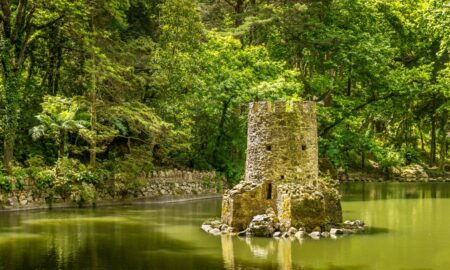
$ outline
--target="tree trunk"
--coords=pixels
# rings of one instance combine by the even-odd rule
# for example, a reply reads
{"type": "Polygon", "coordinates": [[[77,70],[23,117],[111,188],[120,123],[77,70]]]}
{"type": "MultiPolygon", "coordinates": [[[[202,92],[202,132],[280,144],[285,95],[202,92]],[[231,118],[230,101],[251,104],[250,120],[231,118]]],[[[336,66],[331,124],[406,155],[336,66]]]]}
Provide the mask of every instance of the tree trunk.
{"type": "MultiPolygon", "coordinates": [[[[96,102],[97,98],[96,79],[96,58],[94,46],[93,44],[91,50],[92,63],[91,80],[92,80],[91,99],[91,106],[90,110],[91,112],[91,130],[94,137],[90,144],[90,166],[95,169],[96,165],[97,138],[96,128],[97,118],[97,113],[96,102]]],[[[91,18],[92,28],[93,37],[92,42],[94,42],[96,29],[95,28],[94,16],[95,15],[91,14],[91,18]]]]}
{"type": "Polygon", "coordinates": [[[431,138],[430,147],[431,151],[430,155],[430,163],[431,165],[435,165],[436,163],[436,126],[436,121],[434,116],[432,116],[431,121],[431,138]]]}
{"type": "Polygon", "coordinates": [[[440,160],[440,169],[442,170],[444,169],[447,155],[447,139],[448,119],[448,111],[444,111],[441,121],[441,140],[440,145],[441,143],[440,160]]]}
{"type": "Polygon", "coordinates": [[[16,133],[18,125],[19,109],[18,103],[19,97],[18,98],[19,93],[18,88],[19,88],[18,77],[18,73],[12,71],[8,73],[5,72],[5,81],[4,85],[5,97],[5,121],[4,144],[4,148],[3,165],[6,171],[9,173],[11,172],[11,163],[13,159],[14,154],[14,145],[16,137],[16,133]]]}
{"type": "Polygon", "coordinates": [[[361,168],[364,172],[365,166],[365,153],[363,150],[361,153],[361,168]]]}
{"type": "Polygon", "coordinates": [[[423,124],[421,120],[419,127],[420,138],[421,144],[421,148],[422,152],[425,152],[425,145],[424,141],[423,132],[422,127],[423,129],[423,124]]]}
{"type": "Polygon", "coordinates": [[[226,117],[230,103],[231,103],[231,98],[223,102],[222,107],[222,111],[220,120],[219,125],[219,134],[216,140],[215,149],[214,147],[213,157],[214,163],[216,163],[218,159],[218,152],[219,148],[222,143],[222,140],[225,133],[224,128],[226,117]]]}
{"type": "Polygon", "coordinates": [[[92,81],[93,86],[92,93],[91,92],[92,97],[91,102],[91,130],[93,134],[95,134],[90,145],[90,166],[93,168],[97,167],[96,166],[96,151],[97,145],[96,140],[97,142],[96,133],[97,114],[96,101],[96,81],[95,74],[94,71],[92,77],[93,83],[92,81]]]}
{"type": "Polygon", "coordinates": [[[237,27],[241,25],[243,23],[242,14],[244,12],[245,6],[245,1],[243,0],[237,0],[236,3],[235,7],[234,5],[235,15],[235,27],[237,27]]]}
{"type": "Polygon", "coordinates": [[[432,111],[430,116],[431,120],[431,130],[430,155],[430,165],[434,166],[436,163],[436,118],[435,114],[436,106],[436,96],[437,95],[433,94],[432,105],[432,111]]]}
{"type": "Polygon", "coordinates": [[[65,153],[65,143],[66,135],[64,130],[60,130],[60,134],[59,151],[58,156],[60,159],[64,157],[65,153]]]}
{"type": "Polygon", "coordinates": [[[430,151],[431,149],[430,158],[430,165],[432,165],[432,166],[436,164],[436,120],[434,115],[432,115],[431,118],[431,134],[430,151]]]}
{"type": "Polygon", "coordinates": [[[352,67],[350,64],[349,69],[349,73],[347,83],[347,91],[346,95],[349,96],[351,96],[352,79],[352,67]]]}

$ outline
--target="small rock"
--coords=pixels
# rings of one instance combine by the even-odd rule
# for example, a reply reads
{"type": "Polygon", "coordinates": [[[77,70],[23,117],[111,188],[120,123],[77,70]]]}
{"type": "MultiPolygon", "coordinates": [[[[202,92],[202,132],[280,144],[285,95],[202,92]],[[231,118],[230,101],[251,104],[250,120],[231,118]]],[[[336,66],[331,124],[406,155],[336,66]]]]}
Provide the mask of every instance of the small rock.
{"type": "Polygon", "coordinates": [[[234,231],[236,230],[232,227],[228,227],[226,231],[231,234],[232,233],[236,232],[234,231]]]}
{"type": "Polygon", "coordinates": [[[289,238],[289,234],[286,232],[285,231],[282,235],[283,238],[289,238]]]}
{"type": "Polygon", "coordinates": [[[299,231],[295,233],[295,237],[299,239],[301,239],[305,238],[306,234],[306,232],[304,231],[299,231]]]}
{"type": "Polygon", "coordinates": [[[297,234],[297,229],[293,227],[290,227],[288,230],[288,234],[291,235],[295,235],[296,232],[297,234]]]}
{"type": "Polygon", "coordinates": [[[25,199],[20,201],[20,205],[24,206],[27,205],[28,201],[25,199]]]}
{"type": "Polygon", "coordinates": [[[330,234],[333,235],[340,235],[344,233],[341,229],[336,228],[332,228],[330,231],[330,234]]]}
{"type": "Polygon", "coordinates": [[[217,228],[215,228],[213,229],[208,232],[214,235],[220,235],[221,233],[221,231],[217,228]]]}
{"type": "Polygon", "coordinates": [[[281,237],[281,233],[282,232],[278,231],[274,233],[273,236],[273,237],[277,238],[281,237]]]}
{"type": "Polygon", "coordinates": [[[238,232],[237,235],[240,236],[246,236],[247,234],[248,229],[246,229],[246,230],[238,232]]]}
{"type": "Polygon", "coordinates": [[[346,234],[354,234],[355,232],[355,230],[351,229],[343,229],[343,233],[346,234]]]}
{"type": "Polygon", "coordinates": [[[364,226],[364,221],[359,220],[355,220],[357,221],[354,221],[354,224],[357,226],[364,226]]]}
{"type": "Polygon", "coordinates": [[[314,231],[308,235],[310,236],[310,237],[314,239],[319,239],[321,235],[322,234],[318,231],[314,231]]]}
{"type": "Polygon", "coordinates": [[[203,229],[204,231],[209,233],[212,229],[212,226],[208,224],[203,224],[201,227],[202,231],[203,229]]]}
{"type": "Polygon", "coordinates": [[[321,236],[327,238],[330,236],[330,233],[328,232],[323,232],[322,231],[321,236]]]}
{"type": "Polygon", "coordinates": [[[223,225],[220,225],[220,230],[223,231],[227,231],[229,226],[225,224],[221,224],[223,225]]]}

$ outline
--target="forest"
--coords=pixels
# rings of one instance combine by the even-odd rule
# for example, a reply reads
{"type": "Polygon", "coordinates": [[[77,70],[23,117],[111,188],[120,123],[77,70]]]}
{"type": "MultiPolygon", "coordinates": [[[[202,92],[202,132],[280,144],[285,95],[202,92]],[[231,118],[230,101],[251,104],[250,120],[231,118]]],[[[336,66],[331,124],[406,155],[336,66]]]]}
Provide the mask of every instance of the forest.
{"type": "Polygon", "coordinates": [[[446,0],[129,0],[0,0],[0,7],[0,133],[2,161],[0,177],[0,188],[6,191],[22,186],[25,179],[32,178],[40,189],[84,183],[94,186],[113,178],[126,187],[136,187],[141,172],[159,168],[190,168],[198,170],[214,170],[223,174],[230,183],[237,183],[243,174],[246,149],[246,110],[249,102],[267,100],[308,100],[317,102],[320,161],[328,169],[342,171],[378,171],[388,174],[392,167],[418,163],[438,171],[448,170],[450,91],[450,3],[446,0]]]}

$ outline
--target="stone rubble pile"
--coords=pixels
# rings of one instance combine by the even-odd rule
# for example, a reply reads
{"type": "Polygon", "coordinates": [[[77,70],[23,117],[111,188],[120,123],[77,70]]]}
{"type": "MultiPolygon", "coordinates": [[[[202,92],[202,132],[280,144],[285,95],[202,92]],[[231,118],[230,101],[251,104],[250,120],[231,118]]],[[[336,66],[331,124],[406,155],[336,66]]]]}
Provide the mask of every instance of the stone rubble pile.
{"type": "Polygon", "coordinates": [[[310,239],[331,238],[337,238],[346,235],[362,233],[366,231],[367,227],[363,221],[359,220],[347,220],[341,224],[327,228],[323,228],[317,227],[309,231],[304,227],[299,228],[291,227],[287,229],[283,229],[278,222],[275,213],[272,209],[268,209],[266,213],[254,216],[247,229],[237,232],[231,227],[225,224],[222,224],[219,219],[212,219],[205,222],[201,225],[201,229],[206,232],[216,236],[224,234],[251,237],[272,237],[276,239],[282,238],[290,240],[312,238],[310,239]]]}

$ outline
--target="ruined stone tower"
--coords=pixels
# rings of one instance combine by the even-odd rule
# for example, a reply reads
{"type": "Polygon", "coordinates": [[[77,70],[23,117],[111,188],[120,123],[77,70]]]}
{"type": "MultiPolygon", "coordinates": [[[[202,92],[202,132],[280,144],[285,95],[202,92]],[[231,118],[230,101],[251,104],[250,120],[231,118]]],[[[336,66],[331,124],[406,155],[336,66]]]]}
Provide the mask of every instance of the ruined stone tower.
{"type": "Polygon", "coordinates": [[[222,206],[222,222],[238,230],[244,229],[255,215],[264,213],[269,207],[275,211],[279,221],[284,227],[294,226],[321,226],[328,222],[340,222],[341,218],[339,195],[335,189],[326,189],[321,181],[318,181],[318,153],[315,102],[290,101],[292,102],[278,101],[276,102],[255,102],[249,104],[248,127],[247,154],[245,176],[244,180],[224,194],[222,206]]]}
{"type": "Polygon", "coordinates": [[[311,182],[317,180],[318,174],[318,163],[317,130],[315,108],[315,102],[290,102],[280,101],[275,103],[267,102],[259,102],[251,103],[249,107],[248,126],[247,156],[245,177],[247,181],[257,182],[274,183],[296,182],[301,183],[311,182]]]}

